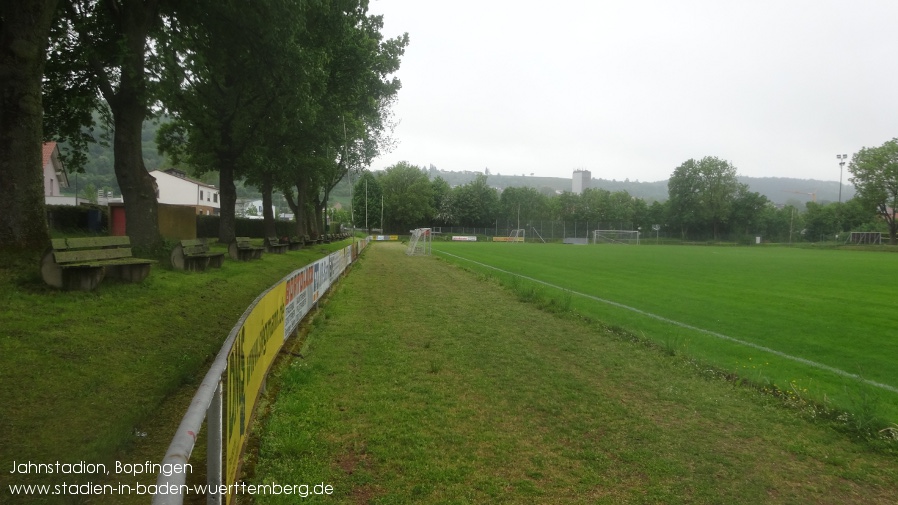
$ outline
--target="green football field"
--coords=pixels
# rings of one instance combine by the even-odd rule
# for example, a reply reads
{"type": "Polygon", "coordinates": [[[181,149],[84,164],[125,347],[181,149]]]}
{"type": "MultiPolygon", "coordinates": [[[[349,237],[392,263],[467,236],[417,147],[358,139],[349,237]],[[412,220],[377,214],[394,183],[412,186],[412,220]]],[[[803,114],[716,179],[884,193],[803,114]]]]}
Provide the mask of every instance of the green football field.
{"type": "Polygon", "coordinates": [[[435,242],[434,255],[501,278],[519,287],[525,285],[545,296],[560,300],[572,310],[654,341],[669,351],[683,354],[761,385],[770,384],[839,408],[875,415],[884,420],[898,420],[898,330],[895,325],[898,257],[894,254],[849,250],[755,247],[589,245],[435,242]]]}

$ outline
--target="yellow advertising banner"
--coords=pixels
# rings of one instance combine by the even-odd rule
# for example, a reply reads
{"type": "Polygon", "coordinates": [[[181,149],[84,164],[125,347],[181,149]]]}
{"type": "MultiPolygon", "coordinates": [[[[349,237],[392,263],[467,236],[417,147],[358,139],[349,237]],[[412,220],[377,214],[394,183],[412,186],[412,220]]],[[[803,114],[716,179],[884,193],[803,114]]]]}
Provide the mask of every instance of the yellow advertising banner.
{"type": "Polygon", "coordinates": [[[492,241],[497,242],[524,242],[524,237],[510,237],[494,236],[493,238],[492,236],[492,241]]]}
{"type": "MultiPolygon", "coordinates": [[[[239,330],[228,358],[227,374],[226,417],[226,482],[232,483],[236,482],[239,458],[248,433],[250,419],[264,379],[270,366],[276,358],[284,339],[284,324],[286,289],[286,282],[280,282],[258,301],[246,318],[239,330]]],[[[228,494],[227,503],[232,503],[233,495],[228,494]]]]}

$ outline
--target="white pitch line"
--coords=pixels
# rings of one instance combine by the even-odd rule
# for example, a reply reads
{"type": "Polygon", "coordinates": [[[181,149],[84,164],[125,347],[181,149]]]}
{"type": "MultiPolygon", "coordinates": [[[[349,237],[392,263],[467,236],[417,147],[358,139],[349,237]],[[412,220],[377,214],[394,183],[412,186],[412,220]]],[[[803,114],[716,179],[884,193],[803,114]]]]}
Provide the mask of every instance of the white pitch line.
{"type": "Polygon", "coordinates": [[[698,332],[735,343],[761,351],[769,353],[782,358],[800,363],[844,377],[848,378],[882,389],[898,394],[898,388],[890,385],[870,380],[834,367],[803,358],[791,355],[763,346],[754,343],[741,340],[724,334],[700,328],[610,300],[575,291],[524,275],[512,272],[490,265],[442,251],[436,251],[442,254],[466,261],[507,274],[511,275],[589,299],[623,309],[676,326],[698,332]]]}

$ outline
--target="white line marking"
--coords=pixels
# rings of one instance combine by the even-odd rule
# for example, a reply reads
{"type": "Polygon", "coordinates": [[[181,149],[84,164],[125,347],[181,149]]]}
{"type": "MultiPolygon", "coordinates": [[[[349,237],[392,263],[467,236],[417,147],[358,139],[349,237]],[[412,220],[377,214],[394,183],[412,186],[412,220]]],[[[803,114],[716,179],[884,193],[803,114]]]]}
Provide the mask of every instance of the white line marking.
{"type": "Polygon", "coordinates": [[[633,312],[651,318],[689,330],[695,331],[761,351],[769,353],[782,358],[800,363],[844,377],[851,379],[898,394],[898,388],[890,385],[866,379],[856,374],[853,374],[837,368],[800,357],[790,355],[773,349],[716,332],[700,328],[677,321],[610,300],[575,291],[524,275],[501,269],[497,267],[466,258],[442,251],[436,251],[442,254],[466,261],[491,269],[573,294],[579,296],[633,312]]]}

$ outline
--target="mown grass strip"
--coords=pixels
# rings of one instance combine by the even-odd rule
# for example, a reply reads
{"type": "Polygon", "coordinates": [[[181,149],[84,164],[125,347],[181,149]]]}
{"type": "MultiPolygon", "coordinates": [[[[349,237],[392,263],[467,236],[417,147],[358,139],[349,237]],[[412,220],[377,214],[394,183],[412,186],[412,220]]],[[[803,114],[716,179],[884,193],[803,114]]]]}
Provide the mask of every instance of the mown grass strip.
{"type": "MultiPolygon", "coordinates": [[[[891,503],[898,499],[898,475],[894,447],[856,442],[828,425],[808,422],[782,406],[781,400],[698,373],[692,363],[603,330],[596,324],[537,310],[486,277],[479,278],[436,258],[407,258],[398,244],[375,244],[333,295],[312,334],[307,354],[277,371],[278,393],[263,424],[253,482],[286,485],[331,484],[335,493],[320,502],[335,503],[891,503]]],[[[295,503],[296,497],[256,495],[255,503],[295,503]]]]}

